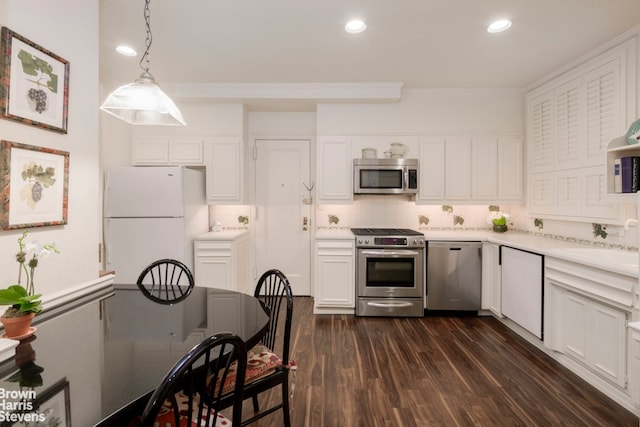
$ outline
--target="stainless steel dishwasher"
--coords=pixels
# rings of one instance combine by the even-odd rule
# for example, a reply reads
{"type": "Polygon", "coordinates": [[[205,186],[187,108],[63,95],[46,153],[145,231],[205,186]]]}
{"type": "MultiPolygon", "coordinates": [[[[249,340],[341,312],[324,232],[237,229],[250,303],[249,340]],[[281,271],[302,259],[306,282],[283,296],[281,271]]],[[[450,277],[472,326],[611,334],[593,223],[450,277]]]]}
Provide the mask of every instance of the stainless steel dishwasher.
{"type": "Polygon", "coordinates": [[[480,310],[481,304],[482,248],[482,242],[444,241],[429,241],[427,252],[426,310],[442,310],[475,311],[480,310]]]}

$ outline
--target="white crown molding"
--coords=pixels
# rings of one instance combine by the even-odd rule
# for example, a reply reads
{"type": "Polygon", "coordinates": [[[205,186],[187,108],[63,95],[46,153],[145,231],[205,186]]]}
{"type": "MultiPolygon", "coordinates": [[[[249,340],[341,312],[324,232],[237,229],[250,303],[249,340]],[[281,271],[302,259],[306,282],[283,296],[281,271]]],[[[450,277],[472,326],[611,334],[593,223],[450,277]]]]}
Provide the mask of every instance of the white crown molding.
{"type": "Polygon", "coordinates": [[[175,98],[224,100],[225,101],[266,100],[314,100],[320,102],[357,102],[398,102],[401,98],[403,82],[372,82],[370,83],[209,83],[199,84],[195,83],[171,84],[162,85],[165,91],[175,98]]]}

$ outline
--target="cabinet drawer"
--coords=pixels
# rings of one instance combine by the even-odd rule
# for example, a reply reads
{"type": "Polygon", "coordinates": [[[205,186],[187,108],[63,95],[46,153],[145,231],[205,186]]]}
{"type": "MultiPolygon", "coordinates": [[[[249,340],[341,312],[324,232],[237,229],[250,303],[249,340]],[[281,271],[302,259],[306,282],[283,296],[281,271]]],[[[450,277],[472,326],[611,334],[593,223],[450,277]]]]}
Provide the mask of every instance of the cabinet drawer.
{"type": "Polygon", "coordinates": [[[232,243],[230,242],[197,241],[196,241],[194,246],[195,248],[195,257],[228,257],[232,256],[232,243]]]}
{"type": "Polygon", "coordinates": [[[595,267],[547,256],[545,260],[545,277],[549,283],[569,289],[580,294],[585,295],[622,308],[629,309],[633,304],[633,290],[638,279],[595,267]]]}
{"type": "Polygon", "coordinates": [[[326,242],[317,242],[316,246],[317,256],[350,256],[354,255],[354,246],[353,242],[349,241],[330,241],[326,242]]]}

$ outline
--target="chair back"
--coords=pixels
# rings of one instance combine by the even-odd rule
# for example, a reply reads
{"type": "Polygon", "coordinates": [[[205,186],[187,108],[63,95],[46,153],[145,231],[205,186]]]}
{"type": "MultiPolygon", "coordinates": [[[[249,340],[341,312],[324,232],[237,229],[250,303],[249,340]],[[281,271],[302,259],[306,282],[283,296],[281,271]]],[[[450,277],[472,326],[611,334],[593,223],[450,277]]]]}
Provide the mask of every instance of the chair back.
{"type": "Polygon", "coordinates": [[[244,379],[247,361],[247,350],[245,344],[238,336],[228,333],[220,333],[207,338],[192,349],[175,364],[151,396],[141,416],[140,426],[144,427],[153,426],[160,414],[162,426],[165,422],[175,426],[188,425],[215,426],[220,408],[218,403],[222,398],[224,389],[229,387],[227,378],[234,361],[237,361],[236,379],[233,388],[234,397],[233,401],[232,426],[240,426],[241,421],[244,379]]]}
{"type": "Polygon", "coordinates": [[[170,305],[179,302],[187,298],[191,292],[195,284],[193,276],[191,272],[187,266],[181,262],[173,259],[162,259],[152,263],[144,269],[138,278],[137,283],[138,287],[146,297],[158,303],[170,305]]]}
{"type": "Polygon", "coordinates": [[[280,271],[276,269],[272,269],[265,272],[259,279],[255,289],[254,296],[259,299],[268,312],[270,319],[268,330],[262,339],[262,343],[271,350],[279,354],[285,366],[289,363],[289,352],[293,306],[293,297],[289,281],[285,275],[280,271]],[[279,334],[282,339],[282,352],[279,351],[275,348],[279,334]],[[284,320],[284,325],[280,322],[284,320]],[[284,319],[280,318],[284,315],[284,319]]]}

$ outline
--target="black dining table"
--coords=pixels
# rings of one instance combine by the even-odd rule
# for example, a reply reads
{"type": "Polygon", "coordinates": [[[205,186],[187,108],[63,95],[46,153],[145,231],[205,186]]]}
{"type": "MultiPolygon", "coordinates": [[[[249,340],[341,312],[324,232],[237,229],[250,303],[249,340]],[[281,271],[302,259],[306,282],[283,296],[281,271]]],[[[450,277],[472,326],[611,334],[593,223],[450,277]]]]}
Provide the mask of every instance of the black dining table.
{"type": "Polygon", "coordinates": [[[200,287],[195,287],[187,299],[172,305],[163,305],[146,299],[135,285],[114,285],[114,295],[102,300],[93,301],[34,324],[34,334],[24,339],[0,361],[0,425],[52,425],[67,426],[118,425],[136,413],[173,365],[194,346],[208,336],[223,332],[229,332],[240,336],[249,347],[255,345],[265,332],[270,320],[259,300],[249,295],[228,290],[200,287]]]}

